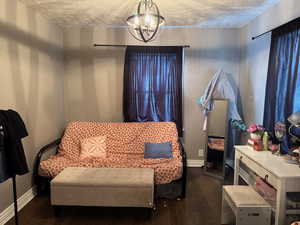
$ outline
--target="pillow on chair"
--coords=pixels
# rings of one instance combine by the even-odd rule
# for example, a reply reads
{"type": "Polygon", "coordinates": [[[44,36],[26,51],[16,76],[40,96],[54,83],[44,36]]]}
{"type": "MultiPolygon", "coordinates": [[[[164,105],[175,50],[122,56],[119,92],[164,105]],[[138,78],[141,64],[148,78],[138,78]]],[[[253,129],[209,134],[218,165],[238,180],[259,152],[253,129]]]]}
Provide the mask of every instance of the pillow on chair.
{"type": "Polygon", "coordinates": [[[106,136],[99,136],[95,137],[88,138],[81,140],[81,148],[80,157],[79,155],[80,160],[84,160],[84,159],[97,157],[98,158],[106,158],[106,136]]]}
{"type": "Polygon", "coordinates": [[[171,158],[173,157],[172,148],[172,143],[170,142],[165,142],[161,143],[144,143],[145,148],[144,153],[144,158],[171,158]]]}

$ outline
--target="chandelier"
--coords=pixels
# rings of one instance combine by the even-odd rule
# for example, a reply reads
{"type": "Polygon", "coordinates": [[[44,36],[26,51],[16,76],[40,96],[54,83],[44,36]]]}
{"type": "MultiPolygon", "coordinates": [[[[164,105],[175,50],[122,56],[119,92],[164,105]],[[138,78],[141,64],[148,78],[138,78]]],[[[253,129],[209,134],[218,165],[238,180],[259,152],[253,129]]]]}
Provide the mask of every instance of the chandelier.
{"type": "Polygon", "coordinates": [[[165,20],[163,16],[161,16],[157,5],[151,0],[140,0],[140,1],[137,5],[133,15],[129,16],[126,21],[129,26],[128,29],[131,35],[136,39],[140,41],[147,42],[154,40],[154,39],[158,32],[161,25],[165,24],[165,20]]]}

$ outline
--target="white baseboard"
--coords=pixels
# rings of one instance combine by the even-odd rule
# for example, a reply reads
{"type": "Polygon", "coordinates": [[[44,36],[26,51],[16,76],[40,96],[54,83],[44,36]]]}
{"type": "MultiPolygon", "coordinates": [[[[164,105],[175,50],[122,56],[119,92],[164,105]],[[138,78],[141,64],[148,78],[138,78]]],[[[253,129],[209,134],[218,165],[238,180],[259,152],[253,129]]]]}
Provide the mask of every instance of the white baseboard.
{"type": "Polygon", "coordinates": [[[204,160],[193,160],[189,159],[188,161],[187,159],[187,167],[203,167],[204,165],[204,160]]]}
{"type": "MultiPolygon", "coordinates": [[[[26,205],[36,196],[36,192],[35,187],[33,187],[30,189],[20,197],[18,199],[18,211],[19,211],[26,205]]],[[[3,212],[0,213],[0,225],[4,225],[6,223],[12,218],[14,217],[14,206],[12,203],[10,206],[6,208],[3,212]]]]}

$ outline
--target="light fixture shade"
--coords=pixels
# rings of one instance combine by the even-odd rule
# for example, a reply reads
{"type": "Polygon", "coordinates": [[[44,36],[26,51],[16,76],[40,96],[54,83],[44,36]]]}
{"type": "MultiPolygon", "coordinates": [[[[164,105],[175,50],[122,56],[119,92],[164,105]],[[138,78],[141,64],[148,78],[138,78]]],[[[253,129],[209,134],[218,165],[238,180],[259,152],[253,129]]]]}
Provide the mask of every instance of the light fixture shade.
{"type": "Polygon", "coordinates": [[[147,42],[154,40],[154,39],[158,32],[161,25],[165,24],[165,20],[163,16],[161,16],[158,8],[156,4],[151,0],[140,0],[135,9],[133,15],[129,16],[126,21],[128,25],[128,29],[131,35],[136,39],[140,41],[147,42]]]}
{"type": "Polygon", "coordinates": [[[298,112],[297,112],[291,115],[288,119],[289,122],[296,127],[300,127],[300,111],[298,112]]]}

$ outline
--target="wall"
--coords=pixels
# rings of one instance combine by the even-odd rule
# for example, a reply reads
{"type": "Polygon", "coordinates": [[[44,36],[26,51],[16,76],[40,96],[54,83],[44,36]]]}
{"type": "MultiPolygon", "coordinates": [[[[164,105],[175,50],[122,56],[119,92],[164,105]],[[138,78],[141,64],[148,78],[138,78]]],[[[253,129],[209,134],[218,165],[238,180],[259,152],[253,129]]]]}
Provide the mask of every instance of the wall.
{"type": "Polygon", "coordinates": [[[265,35],[255,40],[251,40],[252,37],[279,26],[288,22],[300,16],[300,0],[284,0],[271,8],[263,14],[255,19],[241,30],[241,42],[242,46],[241,55],[240,73],[241,81],[241,89],[243,106],[245,113],[245,118],[248,123],[258,123],[262,124],[263,120],[265,89],[268,67],[268,63],[271,39],[271,33],[265,35]]]}
{"type": "MultiPolygon", "coordinates": [[[[135,41],[129,34],[127,30],[122,28],[104,28],[98,27],[94,29],[92,28],[80,29],[72,28],[65,30],[64,37],[65,59],[65,110],[67,121],[76,120],[119,121],[123,121],[122,112],[122,97],[123,75],[124,58],[125,50],[122,48],[101,47],[97,48],[92,47],[94,43],[103,44],[136,44],[140,45],[143,43],[135,41]]],[[[167,29],[167,27],[151,45],[191,45],[191,48],[185,49],[184,78],[184,114],[185,144],[189,159],[198,159],[198,149],[205,147],[205,136],[202,129],[204,119],[198,106],[195,102],[198,97],[201,96],[208,83],[216,71],[221,68],[230,73],[238,84],[239,80],[240,38],[238,29],[202,29],[198,28],[176,29],[167,29]]]]}
{"type": "MultiPolygon", "coordinates": [[[[65,57],[65,104],[66,121],[78,120],[89,121],[114,121],[112,122],[122,121],[122,119],[123,73],[124,58],[125,50],[117,48],[93,48],[94,38],[94,31],[91,29],[73,29],[65,31],[64,35],[65,57]]],[[[98,35],[103,39],[105,39],[105,43],[111,43],[105,36],[106,29],[98,35]]],[[[112,37],[119,36],[113,34],[109,35],[112,37]]]]}
{"type": "MultiPolygon", "coordinates": [[[[21,3],[15,0],[2,0],[0,3],[0,57],[1,73],[0,78],[0,109],[13,109],[19,112],[23,118],[27,127],[30,136],[23,140],[25,151],[31,172],[32,170],[34,159],[39,148],[60,135],[64,124],[63,97],[63,76],[62,32],[59,28],[49,23],[34,11],[30,10],[21,3]]],[[[12,188],[11,179],[0,185],[0,213],[12,203],[12,188]]],[[[17,178],[17,188],[19,197],[32,187],[32,173],[17,178]]]]}

